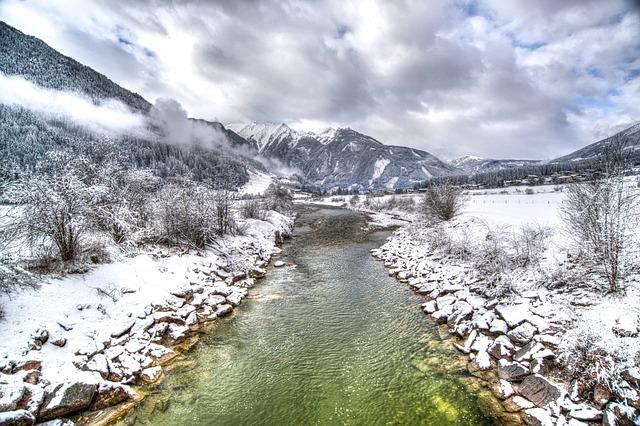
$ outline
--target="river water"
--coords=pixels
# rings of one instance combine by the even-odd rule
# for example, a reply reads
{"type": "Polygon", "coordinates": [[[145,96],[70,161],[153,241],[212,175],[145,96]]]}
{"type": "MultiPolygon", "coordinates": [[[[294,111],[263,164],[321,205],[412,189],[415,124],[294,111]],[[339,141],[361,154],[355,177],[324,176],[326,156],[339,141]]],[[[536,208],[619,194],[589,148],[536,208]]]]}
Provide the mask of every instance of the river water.
{"type": "Polygon", "coordinates": [[[365,221],[361,214],[341,209],[305,208],[297,222],[294,238],[284,246],[282,259],[293,266],[270,269],[265,279],[260,281],[234,316],[220,320],[213,330],[204,335],[183,361],[173,365],[163,382],[151,390],[147,398],[120,423],[130,425],[328,425],[351,424],[363,425],[402,424],[446,425],[451,424],[478,425],[491,424],[480,411],[461,358],[449,344],[442,344],[437,328],[419,309],[421,299],[386,273],[382,264],[370,257],[369,250],[383,243],[389,231],[363,232],[365,221]]]}

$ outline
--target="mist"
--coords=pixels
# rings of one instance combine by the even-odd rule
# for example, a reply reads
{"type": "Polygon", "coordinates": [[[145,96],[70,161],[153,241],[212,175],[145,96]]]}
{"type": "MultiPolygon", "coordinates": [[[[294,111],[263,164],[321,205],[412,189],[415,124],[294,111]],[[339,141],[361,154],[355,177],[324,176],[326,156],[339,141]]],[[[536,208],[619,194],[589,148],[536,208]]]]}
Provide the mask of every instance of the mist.
{"type": "Polygon", "coordinates": [[[140,133],[144,131],[145,116],[131,112],[127,106],[120,102],[113,100],[109,100],[96,104],[89,98],[80,94],[43,88],[19,76],[10,76],[0,73],[0,103],[11,105],[16,105],[52,116],[65,118],[98,132],[108,132],[122,134],[140,133]]]}

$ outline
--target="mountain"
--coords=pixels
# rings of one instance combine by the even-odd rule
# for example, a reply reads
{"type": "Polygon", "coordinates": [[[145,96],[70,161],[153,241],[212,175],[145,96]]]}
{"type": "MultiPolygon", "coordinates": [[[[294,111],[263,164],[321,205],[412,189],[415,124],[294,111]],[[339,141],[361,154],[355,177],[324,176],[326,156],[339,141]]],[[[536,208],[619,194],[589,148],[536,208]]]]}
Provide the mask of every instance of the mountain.
{"type": "Polygon", "coordinates": [[[249,124],[234,124],[227,126],[246,139],[255,143],[262,155],[278,159],[287,165],[299,169],[308,182],[326,189],[337,187],[365,189],[398,188],[411,188],[418,182],[423,181],[433,176],[442,176],[460,172],[457,168],[447,164],[425,151],[405,147],[385,145],[373,138],[349,128],[327,129],[317,132],[299,132],[282,123],[251,123],[249,124]]]}
{"type": "Polygon", "coordinates": [[[134,111],[147,113],[151,106],[142,96],[127,90],[114,83],[105,76],[82,64],[58,52],[39,39],[25,34],[0,20],[0,71],[6,75],[18,75],[44,88],[80,93],[89,97],[96,103],[108,99],[115,99],[125,104],[134,111]]]}
{"type": "Polygon", "coordinates": [[[551,163],[577,162],[578,161],[591,159],[604,153],[609,145],[618,140],[622,141],[625,145],[626,149],[632,149],[636,154],[640,147],[640,122],[639,122],[620,132],[592,144],[586,146],[578,150],[564,156],[552,160],[551,163]]]}
{"type": "MultiPolygon", "coordinates": [[[[21,176],[49,173],[52,169],[64,167],[65,162],[82,155],[91,163],[99,165],[110,159],[120,159],[128,168],[152,171],[158,178],[169,179],[176,178],[240,186],[250,180],[247,168],[265,170],[261,164],[252,160],[253,154],[242,156],[240,150],[234,149],[241,145],[250,151],[257,148],[243,138],[218,123],[201,121],[226,134],[230,145],[200,146],[166,142],[148,122],[147,133],[127,135],[113,133],[99,134],[78,124],[69,118],[39,112],[17,105],[0,104],[0,193],[3,181],[21,176]]],[[[58,52],[39,39],[28,35],[0,21],[0,73],[11,76],[19,76],[43,88],[81,94],[88,97],[98,104],[108,100],[116,100],[125,104],[133,111],[145,115],[151,110],[151,104],[141,96],[118,85],[100,73],[58,52]]]]}
{"type": "Polygon", "coordinates": [[[533,165],[540,164],[541,160],[525,160],[503,159],[490,159],[469,155],[465,155],[449,161],[448,163],[453,166],[460,169],[468,174],[472,174],[497,171],[502,170],[533,165]]]}

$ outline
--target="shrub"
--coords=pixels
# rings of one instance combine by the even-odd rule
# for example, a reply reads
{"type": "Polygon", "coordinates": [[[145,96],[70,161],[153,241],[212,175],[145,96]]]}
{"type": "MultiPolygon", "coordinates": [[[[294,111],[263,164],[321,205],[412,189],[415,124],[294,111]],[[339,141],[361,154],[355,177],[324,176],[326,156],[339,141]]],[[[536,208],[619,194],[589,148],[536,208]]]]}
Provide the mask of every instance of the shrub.
{"type": "Polygon", "coordinates": [[[215,202],[216,192],[202,186],[183,186],[175,184],[166,186],[158,193],[155,207],[157,224],[157,230],[161,239],[173,244],[187,244],[196,248],[201,248],[214,240],[219,231],[216,226],[218,222],[215,202]]]}
{"type": "Polygon", "coordinates": [[[422,210],[426,218],[433,221],[448,221],[452,219],[460,213],[464,204],[463,194],[460,188],[451,185],[447,183],[439,185],[434,185],[428,188],[423,201],[422,210]]]}
{"type": "Polygon", "coordinates": [[[350,206],[354,207],[358,204],[360,200],[360,196],[356,194],[351,197],[349,201],[350,206]]]}
{"type": "Polygon", "coordinates": [[[243,218],[248,218],[255,219],[264,220],[265,216],[265,211],[259,200],[247,200],[242,203],[240,211],[243,218]]]}
{"type": "Polygon", "coordinates": [[[269,186],[265,192],[267,209],[277,211],[282,213],[287,212],[293,209],[293,197],[290,191],[278,183],[274,182],[269,186]]]}
{"type": "Polygon", "coordinates": [[[533,188],[526,188],[525,193],[527,195],[531,195],[535,194],[535,190],[534,192],[533,188]]]}

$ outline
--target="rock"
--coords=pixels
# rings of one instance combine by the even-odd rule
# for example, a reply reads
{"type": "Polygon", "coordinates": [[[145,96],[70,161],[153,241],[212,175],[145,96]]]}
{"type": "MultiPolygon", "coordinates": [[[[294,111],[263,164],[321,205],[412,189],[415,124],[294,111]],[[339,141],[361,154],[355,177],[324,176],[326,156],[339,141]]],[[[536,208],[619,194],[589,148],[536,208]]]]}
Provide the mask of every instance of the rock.
{"type": "Polygon", "coordinates": [[[149,384],[154,383],[159,380],[162,374],[162,366],[156,366],[154,367],[147,368],[141,371],[140,377],[145,383],[149,384]]]}
{"type": "Polygon", "coordinates": [[[6,384],[2,383],[2,385],[0,388],[0,412],[5,411],[13,411],[18,408],[18,404],[23,397],[26,389],[24,384],[13,380],[17,379],[12,377],[11,379],[12,381],[6,384]]]}
{"type": "Polygon", "coordinates": [[[506,322],[500,319],[496,318],[490,325],[489,332],[494,335],[502,335],[507,334],[508,330],[508,326],[506,322]]]}
{"type": "Polygon", "coordinates": [[[536,340],[537,340],[546,345],[550,345],[551,346],[556,347],[561,343],[561,339],[557,336],[546,334],[540,334],[536,336],[536,340]]]}
{"type": "Polygon", "coordinates": [[[90,406],[90,410],[95,411],[104,409],[121,403],[130,399],[134,396],[134,392],[126,385],[105,382],[99,384],[95,398],[90,406]]]}
{"type": "Polygon", "coordinates": [[[423,312],[427,314],[431,314],[435,312],[437,310],[437,306],[435,301],[432,300],[427,302],[422,305],[423,312]]]}
{"type": "Polygon", "coordinates": [[[112,331],[111,336],[113,338],[119,338],[123,336],[128,333],[135,324],[135,320],[125,322],[112,331]]]}
{"type": "Polygon", "coordinates": [[[583,405],[578,408],[572,409],[569,413],[569,417],[579,420],[586,421],[598,421],[602,420],[603,416],[603,412],[592,407],[585,405],[583,405]]]}
{"type": "Polygon", "coordinates": [[[221,304],[217,306],[215,313],[218,317],[224,316],[232,312],[233,310],[233,306],[229,304],[221,304]]]}
{"type": "Polygon", "coordinates": [[[514,395],[515,391],[512,386],[508,381],[501,379],[494,383],[491,388],[493,394],[498,398],[502,400],[506,399],[514,395]]]}
{"type": "Polygon", "coordinates": [[[180,288],[170,291],[170,294],[176,297],[184,299],[190,299],[193,295],[193,290],[190,286],[185,286],[180,288]]]}
{"type": "Polygon", "coordinates": [[[507,335],[511,340],[519,344],[523,345],[527,343],[532,340],[536,332],[536,328],[528,322],[525,322],[508,332],[507,335]]]}
{"type": "Polygon", "coordinates": [[[235,292],[230,295],[226,297],[226,301],[233,306],[239,306],[243,298],[241,294],[236,292],[235,292]]]}
{"type": "Polygon", "coordinates": [[[636,337],[638,334],[638,327],[634,318],[630,315],[623,315],[617,319],[615,324],[612,328],[612,330],[617,336],[622,337],[636,337]]]}
{"type": "Polygon", "coordinates": [[[538,374],[543,375],[547,374],[550,370],[551,365],[547,358],[534,358],[531,362],[530,369],[532,374],[538,374]]]}
{"type": "Polygon", "coordinates": [[[553,426],[555,423],[553,419],[549,413],[545,410],[541,408],[531,408],[523,411],[522,414],[522,419],[527,425],[534,426],[553,426]]]}
{"type": "Polygon", "coordinates": [[[607,407],[603,414],[603,420],[602,422],[603,426],[630,426],[634,425],[634,420],[636,419],[637,411],[635,408],[618,402],[611,402],[607,407]]]}
{"type": "Polygon", "coordinates": [[[500,378],[509,381],[509,382],[520,381],[529,375],[529,369],[519,363],[506,361],[508,360],[501,359],[498,363],[498,374],[500,378]]]}
{"type": "Polygon", "coordinates": [[[457,300],[455,296],[450,294],[449,294],[436,298],[436,302],[438,310],[442,310],[445,306],[452,305],[457,300]]]}
{"type": "Polygon", "coordinates": [[[47,330],[43,328],[38,328],[30,337],[31,340],[30,349],[39,350],[47,341],[49,337],[49,334],[47,330]]]}
{"type": "Polygon", "coordinates": [[[474,311],[472,307],[467,302],[463,301],[458,301],[453,306],[453,311],[451,315],[448,319],[447,323],[449,327],[454,328],[462,322],[470,318],[474,311]]]}
{"type": "Polygon", "coordinates": [[[524,379],[518,388],[519,393],[524,397],[532,402],[539,407],[543,407],[552,402],[557,400],[561,397],[562,393],[559,388],[540,375],[530,375],[524,379]]]}
{"type": "Polygon", "coordinates": [[[30,426],[34,424],[36,419],[33,414],[28,411],[24,410],[15,410],[17,411],[0,412],[0,426],[30,426]]]}
{"type": "Polygon", "coordinates": [[[486,301],[487,300],[482,297],[477,295],[470,295],[466,297],[466,301],[476,310],[480,309],[480,308],[484,307],[486,301]]]}
{"type": "Polygon", "coordinates": [[[518,412],[527,409],[533,408],[536,406],[532,402],[520,396],[516,395],[504,401],[503,406],[507,412],[518,412]]]}
{"type": "Polygon", "coordinates": [[[487,351],[486,350],[482,350],[477,352],[477,354],[474,361],[480,370],[487,370],[491,368],[491,359],[487,351]]]}
{"type": "Polygon", "coordinates": [[[640,387],[640,369],[636,367],[632,367],[625,370],[621,373],[622,378],[631,384],[637,386],[635,387],[640,387]]]}
{"type": "Polygon", "coordinates": [[[66,345],[67,341],[67,339],[62,337],[58,337],[56,338],[51,340],[51,344],[58,347],[63,347],[66,345]]]}
{"type": "Polygon", "coordinates": [[[41,361],[33,360],[28,360],[20,361],[14,365],[11,370],[11,373],[14,374],[20,371],[41,370],[42,366],[41,361]]]}
{"type": "Polygon", "coordinates": [[[285,266],[285,262],[281,261],[282,260],[278,260],[273,263],[274,268],[275,267],[281,267],[285,266]]]}
{"type": "Polygon", "coordinates": [[[68,415],[89,407],[97,390],[96,383],[78,382],[65,382],[55,386],[45,398],[43,405],[37,417],[38,421],[44,421],[68,415]]]}
{"type": "Polygon", "coordinates": [[[489,346],[488,351],[494,358],[499,359],[507,358],[511,356],[515,348],[507,336],[503,335],[497,337],[493,343],[489,346]]]}
{"type": "Polygon", "coordinates": [[[187,336],[189,332],[189,328],[185,326],[174,324],[169,324],[167,330],[162,339],[163,344],[167,346],[173,346],[181,343],[185,341],[187,336]]]}
{"type": "Polygon", "coordinates": [[[603,409],[608,403],[612,398],[612,394],[610,390],[605,386],[599,383],[594,386],[593,401],[595,407],[599,409],[603,409]]]}
{"type": "Polygon", "coordinates": [[[526,361],[530,361],[536,353],[541,351],[545,348],[540,342],[530,341],[513,355],[513,359],[518,362],[526,361]]]}
{"type": "Polygon", "coordinates": [[[99,373],[103,379],[107,379],[109,375],[108,361],[106,356],[103,354],[96,354],[85,364],[83,370],[88,371],[94,371],[99,373]]]}
{"type": "Polygon", "coordinates": [[[506,305],[500,305],[496,306],[495,310],[511,328],[515,327],[526,321],[531,314],[529,310],[529,303],[520,303],[522,304],[506,305]]]}

